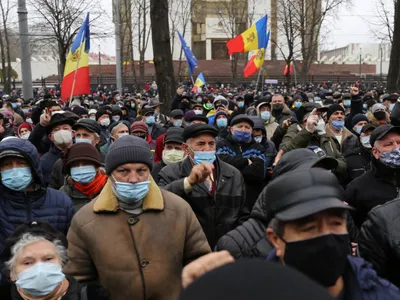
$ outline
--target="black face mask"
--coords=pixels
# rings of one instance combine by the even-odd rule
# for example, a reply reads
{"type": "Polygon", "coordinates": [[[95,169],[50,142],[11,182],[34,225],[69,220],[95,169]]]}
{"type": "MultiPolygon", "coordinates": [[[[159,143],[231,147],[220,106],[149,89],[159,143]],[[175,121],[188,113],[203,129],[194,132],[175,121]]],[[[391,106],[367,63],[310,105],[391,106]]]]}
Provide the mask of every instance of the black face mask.
{"type": "Polygon", "coordinates": [[[349,239],[348,234],[328,234],[304,240],[290,242],[286,242],[286,246],[284,258],[285,264],[295,268],[315,281],[326,287],[329,287],[334,285],[340,276],[344,274],[347,261],[347,256],[349,252],[349,239]]]}
{"type": "Polygon", "coordinates": [[[374,117],[378,120],[385,120],[386,118],[386,113],[383,111],[380,111],[373,113],[374,117]]]}
{"type": "Polygon", "coordinates": [[[284,107],[284,105],[282,104],[274,104],[273,106],[272,104],[272,109],[277,112],[283,111],[284,107]]]}

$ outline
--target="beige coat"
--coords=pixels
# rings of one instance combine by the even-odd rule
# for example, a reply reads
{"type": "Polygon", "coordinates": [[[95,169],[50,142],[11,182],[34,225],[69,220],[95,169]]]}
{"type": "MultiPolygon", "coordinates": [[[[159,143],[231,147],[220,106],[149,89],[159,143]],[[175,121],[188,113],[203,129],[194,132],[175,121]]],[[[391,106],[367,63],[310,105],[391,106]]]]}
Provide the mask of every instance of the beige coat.
{"type": "Polygon", "coordinates": [[[210,252],[210,248],[198,221],[190,207],[184,200],[174,194],[160,189],[151,178],[150,190],[143,202],[143,213],[139,215],[131,215],[119,209],[118,201],[112,190],[110,179],[99,196],[81,209],[74,217],[67,236],[69,244],[68,251],[69,261],[64,269],[65,273],[73,276],[79,281],[92,281],[97,280],[111,292],[112,299],[116,300],[141,299],[177,299],[181,288],[181,273],[183,266],[201,256],[210,252]]]}

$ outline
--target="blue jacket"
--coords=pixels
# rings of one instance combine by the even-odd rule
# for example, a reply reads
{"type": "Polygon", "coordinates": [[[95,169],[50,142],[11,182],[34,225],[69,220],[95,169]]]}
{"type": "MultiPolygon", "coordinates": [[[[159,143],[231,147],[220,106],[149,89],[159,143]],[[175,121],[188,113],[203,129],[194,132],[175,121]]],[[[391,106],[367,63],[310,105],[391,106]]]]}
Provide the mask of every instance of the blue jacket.
{"type": "MultiPolygon", "coordinates": [[[[372,265],[364,260],[364,259],[348,255],[347,259],[351,270],[351,276],[344,276],[345,280],[345,289],[346,299],[357,300],[400,300],[400,290],[394,285],[388,281],[378,276],[372,265]]],[[[274,261],[279,261],[279,260],[274,249],[267,255],[267,260],[274,261]]]]}
{"type": "Polygon", "coordinates": [[[52,143],[48,152],[45,153],[40,159],[40,166],[41,166],[40,170],[43,176],[43,178],[45,186],[46,186],[50,183],[51,175],[53,168],[53,167],[57,160],[61,157],[61,153],[62,151],[55,146],[54,143],[52,143]]]}
{"type": "Polygon", "coordinates": [[[31,192],[17,192],[9,189],[0,184],[0,254],[3,250],[5,241],[19,225],[27,222],[38,221],[47,221],[58,230],[66,235],[74,213],[72,201],[65,193],[49,188],[45,187],[42,174],[40,170],[40,162],[38,153],[35,147],[29,141],[17,138],[13,138],[0,143],[0,152],[7,150],[12,150],[20,152],[31,165],[35,190],[31,192]]]}

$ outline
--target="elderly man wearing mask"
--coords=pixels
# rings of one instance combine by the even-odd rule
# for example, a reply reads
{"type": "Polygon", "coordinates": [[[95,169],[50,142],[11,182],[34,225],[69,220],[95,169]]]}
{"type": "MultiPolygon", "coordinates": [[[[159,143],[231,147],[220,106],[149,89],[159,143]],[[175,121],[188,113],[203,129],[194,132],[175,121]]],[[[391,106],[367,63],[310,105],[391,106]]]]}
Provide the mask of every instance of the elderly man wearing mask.
{"type": "Polygon", "coordinates": [[[75,299],[104,300],[109,299],[109,292],[96,283],[91,283],[84,286],[79,285],[73,277],[67,276],[62,272],[62,268],[65,264],[67,260],[67,249],[68,244],[67,240],[63,234],[56,230],[46,222],[34,222],[19,226],[7,241],[6,245],[1,257],[4,260],[8,275],[11,280],[11,284],[4,286],[0,290],[0,298],[3,300],[17,300],[24,299],[47,300],[70,300],[75,299]]]}
{"type": "Polygon", "coordinates": [[[99,196],[81,209],[74,219],[68,233],[68,262],[64,270],[66,274],[74,276],[79,282],[97,280],[106,288],[110,290],[112,299],[121,300],[136,298],[141,299],[176,299],[181,289],[180,274],[184,265],[211,251],[198,221],[190,207],[183,199],[157,186],[150,174],[153,166],[153,156],[145,140],[132,136],[124,136],[112,144],[107,155],[105,164],[108,180],[99,196]]]}

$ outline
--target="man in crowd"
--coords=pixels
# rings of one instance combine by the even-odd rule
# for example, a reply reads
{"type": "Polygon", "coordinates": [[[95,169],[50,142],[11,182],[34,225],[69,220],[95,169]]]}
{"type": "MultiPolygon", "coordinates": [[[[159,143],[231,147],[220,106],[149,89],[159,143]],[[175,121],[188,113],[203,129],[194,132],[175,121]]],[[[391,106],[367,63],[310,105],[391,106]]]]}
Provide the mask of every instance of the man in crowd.
{"type": "Polygon", "coordinates": [[[245,221],[248,216],[248,211],[245,205],[246,197],[245,184],[242,176],[237,169],[224,162],[216,156],[216,142],[217,130],[210,125],[196,124],[185,128],[183,135],[184,145],[183,145],[187,158],[181,162],[167,166],[160,171],[159,175],[160,179],[159,184],[161,187],[183,198],[190,204],[200,223],[212,249],[220,237],[245,221]]]}
{"type": "Polygon", "coordinates": [[[255,202],[259,194],[262,190],[267,167],[264,147],[255,141],[252,136],[254,124],[253,120],[249,116],[241,114],[243,115],[238,115],[231,120],[230,133],[226,139],[220,139],[217,145],[217,154],[220,159],[238,169],[244,177],[246,186],[246,205],[249,211],[253,208],[255,202]]]}
{"type": "Polygon", "coordinates": [[[109,129],[110,135],[110,142],[101,147],[100,150],[102,153],[107,154],[109,148],[111,144],[121,137],[130,134],[130,124],[126,121],[121,121],[119,122],[115,122],[110,125],[108,131],[109,129]]]}
{"type": "Polygon", "coordinates": [[[372,169],[367,172],[353,181],[347,186],[346,193],[346,201],[355,208],[353,215],[356,226],[360,227],[365,220],[369,211],[374,207],[385,203],[398,197],[400,186],[400,158],[399,150],[400,144],[400,127],[388,125],[382,125],[373,130],[370,136],[370,144],[372,148],[372,169]]]}
{"type": "Polygon", "coordinates": [[[162,126],[156,123],[155,118],[155,113],[153,108],[147,108],[147,107],[142,110],[142,115],[143,121],[147,124],[149,129],[149,133],[152,139],[152,140],[157,141],[155,140],[167,130],[162,127],[162,126]]]}

